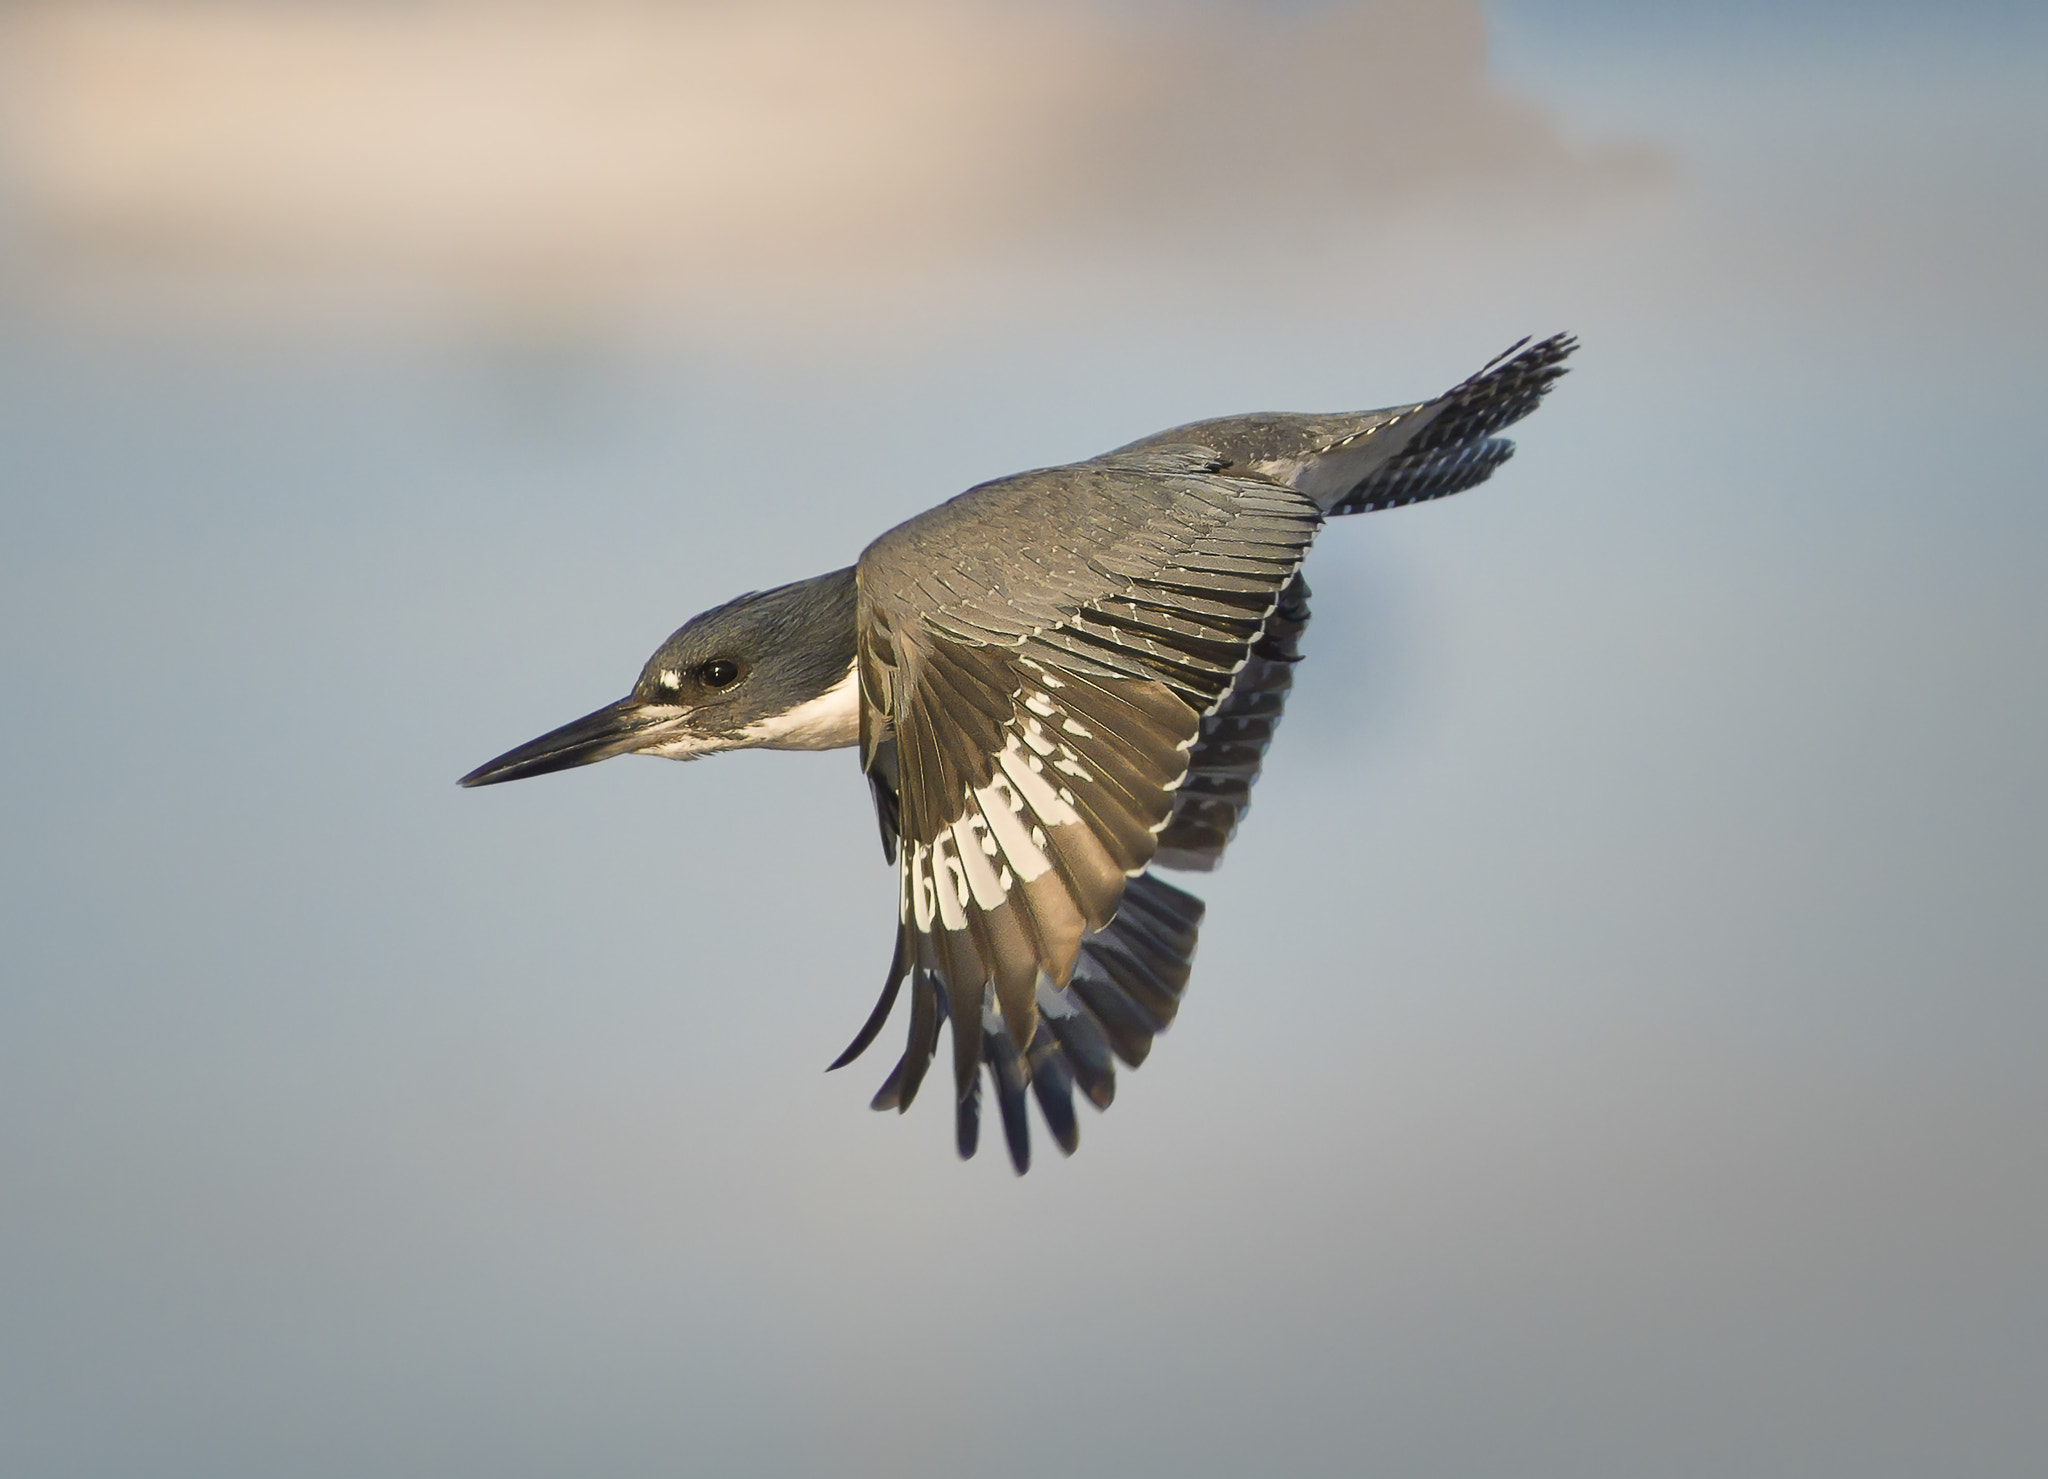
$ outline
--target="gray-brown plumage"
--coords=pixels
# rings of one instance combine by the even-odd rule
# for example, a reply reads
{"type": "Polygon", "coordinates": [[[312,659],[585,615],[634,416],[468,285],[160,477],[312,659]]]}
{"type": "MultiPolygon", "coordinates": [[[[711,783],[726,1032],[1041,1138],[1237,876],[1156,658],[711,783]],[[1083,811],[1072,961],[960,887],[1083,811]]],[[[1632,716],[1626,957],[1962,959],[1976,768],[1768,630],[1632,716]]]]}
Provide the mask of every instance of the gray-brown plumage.
{"type": "Polygon", "coordinates": [[[980,1067],[987,1065],[1014,1165],[1029,1167],[1026,1097],[1035,1096],[1057,1143],[1070,1153],[1078,1141],[1071,1090],[1106,1108],[1114,1093],[1113,1058],[1135,1067],[1176,1012],[1188,977],[1203,905],[1149,869],[1213,869],[1237,828],[1283,707],[1309,615],[1301,562],[1326,517],[1440,497],[1482,482],[1513,450],[1493,434],[1536,408],[1575,346],[1560,335],[1511,352],[1436,400],[1382,411],[1331,416],[1259,415],[1191,423],[1091,460],[988,482],[883,534],[851,569],[727,604],[681,628],[649,661],[632,696],[481,767],[464,784],[512,779],[636,750],[683,758],[744,745],[820,748],[856,741],[900,887],[895,949],[879,1003],[835,1069],[864,1051],[909,986],[908,1043],[873,1104],[907,1109],[950,1023],[957,1146],[968,1156],[978,1140],[980,1067]]]}

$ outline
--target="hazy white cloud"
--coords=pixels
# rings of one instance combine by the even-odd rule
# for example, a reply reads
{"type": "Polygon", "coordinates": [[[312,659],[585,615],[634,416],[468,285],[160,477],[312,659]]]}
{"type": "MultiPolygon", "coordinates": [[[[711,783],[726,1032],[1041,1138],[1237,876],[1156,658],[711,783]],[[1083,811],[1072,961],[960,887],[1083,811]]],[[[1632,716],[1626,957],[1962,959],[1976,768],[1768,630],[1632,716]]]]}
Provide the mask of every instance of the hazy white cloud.
{"type": "Polygon", "coordinates": [[[1477,0],[1378,0],[1277,12],[1246,8],[1124,10],[983,0],[517,3],[513,0],[419,0],[405,4],[86,1],[13,7],[0,17],[0,135],[30,273],[44,287],[103,292],[113,283],[267,285],[307,303],[400,296],[488,310],[525,302],[609,312],[626,303],[705,299],[1024,260],[1069,261],[1138,246],[1183,257],[1385,219],[1473,191],[1577,199],[1655,168],[1646,156],[1575,152],[1544,113],[1490,82],[1477,0]]]}

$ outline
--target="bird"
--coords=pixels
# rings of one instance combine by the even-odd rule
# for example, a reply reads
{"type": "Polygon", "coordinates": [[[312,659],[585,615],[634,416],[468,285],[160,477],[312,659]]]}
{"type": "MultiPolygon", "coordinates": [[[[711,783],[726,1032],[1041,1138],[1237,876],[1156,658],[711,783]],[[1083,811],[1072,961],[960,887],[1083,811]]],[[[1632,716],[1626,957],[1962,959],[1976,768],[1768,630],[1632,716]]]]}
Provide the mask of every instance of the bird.
{"type": "Polygon", "coordinates": [[[1190,422],[1084,461],[989,480],[881,534],[850,567],[731,600],[688,621],[658,647],[625,697],[498,756],[460,779],[465,788],[501,784],[635,753],[689,761],[730,749],[856,749],[899,891],[893,953],[876,1006],[831,1070],[862,1055],[908,990],[907,1044],[871,1107],[908,1110],[950,1027],[955,1146],[964,1160],[978,1147],[985,1067],[1015,1172],[1031,1167],[1030,1098],[1063,1154],[1079,1146],[1075,1093],[1106,1110],[1116,1093],[1115,1064],[1139,1067],[1183,1001],[1205,904],[1158,872],[1214,870],[1237,831],[1290,690],[1310,615],[1302,562],[1326,519],[1438,499],[1485,482],[1515,450],[1498,432],[1533,412],[1565,370],[1578,340],[1563,334],[1518,342],[1447,393],[1415,404],[1344,414],[1262,413],[1190,422]]]}

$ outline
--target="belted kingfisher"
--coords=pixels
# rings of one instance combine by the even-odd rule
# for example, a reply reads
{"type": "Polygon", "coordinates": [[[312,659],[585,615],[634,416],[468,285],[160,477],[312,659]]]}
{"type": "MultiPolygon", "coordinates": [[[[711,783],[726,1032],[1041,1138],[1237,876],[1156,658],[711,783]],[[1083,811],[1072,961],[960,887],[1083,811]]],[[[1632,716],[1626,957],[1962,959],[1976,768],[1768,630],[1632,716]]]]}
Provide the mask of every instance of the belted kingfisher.
{"type": "Polygon", "coordinates": [[[881,535],[852,567],[730,601],[691,620],[659,646],[628,696],[495,758],[461,779],[474,787],[558,771],[633,752],[685,760],[736,748],[822,749],[858,745],[888,859],[900,869],[895,950],[878,1003],[834,1070],[864,1052],[909,984],[908,1043],[872,1107],[908,1109],[950,1021],[958,1153],[972,1156],[978,1139],[981,1066],[987,1064],[1013,1165],[1029,1169],[1028,1092],[1064,1153],[1078,1146],[1073,1087],[1104,1109],[1114,1096],[1113,1057],[1136,1068],[1179,1008],[1205,906],[1152,870],[1212,870],[1235,832],[1282,712],[1310,611],[1301,563],[1326,518],[1440,498],[1484,482],[1514,450],[1497,432],[1531,413],[1563,372],[1574,337],[1519,343],[1453,390],[1426,402],[1357,414],[1253,414],[1191,423],[1084,461],[985,482],[881,535]]]}

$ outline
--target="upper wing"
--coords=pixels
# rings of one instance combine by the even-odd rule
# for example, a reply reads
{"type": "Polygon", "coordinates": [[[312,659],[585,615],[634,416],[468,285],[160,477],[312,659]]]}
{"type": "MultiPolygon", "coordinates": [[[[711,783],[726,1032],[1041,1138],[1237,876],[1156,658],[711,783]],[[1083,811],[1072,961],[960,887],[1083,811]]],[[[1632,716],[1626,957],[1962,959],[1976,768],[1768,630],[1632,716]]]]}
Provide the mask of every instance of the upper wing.
{"type": "MultiPolygon", "coordinates": [[[[986,1034],[997,1062],[1034,1052],[1043,975],[1055,1034],[1070,1005],[1060,988],[1107,971],[1096,958],[1108,954],[1173,974],[1172,950],[1132,949],[1113,926],[1130,877],[1143,872],[1175,825],[1177,793],[1206,744],[1204,720],[1221,714],[1295,575],[1322,516],[1306,497],[1262,480],[1215,476],[1212,453],[1185,447],[987,484],[877,540],[860,563],[863,754],[879,797],[893,795],[900,843],[899,945],[877,1014],[849,1054],[866,1045],[905,978],[913,981],[910,1045],[883,1097],[907,1105],[933,1052],[941,1014],[954,1021],[956,1093],[969,1103],[986,1034]]],[[[1200,906],[1149,880],[1147,899],[1191,933],[1200,906]]]]}

